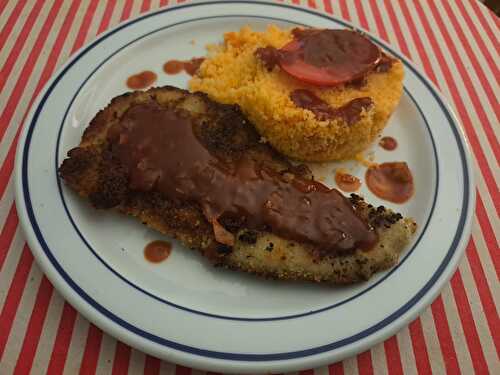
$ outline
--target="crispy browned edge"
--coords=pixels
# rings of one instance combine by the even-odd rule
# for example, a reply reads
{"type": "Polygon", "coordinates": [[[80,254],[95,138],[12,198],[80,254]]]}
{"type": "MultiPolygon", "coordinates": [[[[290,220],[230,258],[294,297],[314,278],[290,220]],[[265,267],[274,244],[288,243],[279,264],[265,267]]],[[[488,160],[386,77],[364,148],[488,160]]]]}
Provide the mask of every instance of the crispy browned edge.
{"type": "MultiPolygon", "coordinates": [[[[230,261],[228,255],[233,250],[215,241],[211,225],[207,222],[199,206],[192,202],[176,202],[168,199],[157,192],[135,192],[128,189],[127,171],[110,152],[106,138],[107,130],[133,105],[153,100],[161,105],[172,109],[181,115],[191,118],[198,136],[210,150],[223,158],[232,158],[244,153],[262,161],[274,169],[291,176],[298,175],[308,178],[313,178],[307,166],[294,166],[269,146],[259,142],[259,136],[237,106],[220,104],[210,100],[204,93],[193,93],[170,86],[128,93],[114,98],[107,107],[98,112],[85,131],[79,146],[71,149],[59,169],[59,173],[69,187],[82,196],[88,198],[94,207],[104,209],[115,208],[122,212],[137,218],[144,224],[162,233],[176,238],[192,249],[198,250],[214,264],[232,268],[236,268],[270,277],[283,277],[272,272],[266,272],[265,267],[253,268],[230,261]]],[[[364,202],[362,198],[353,194],[350,199],[358,214],[378,230],[383,231],[402,219],[401,215],[381,207],[376,208],[364,202]]],[[[221,222],[225,228],[238,235],[240,242],[255,243],[256,239],[265,233],[245,230],[242,222],[232,219],[222,218],[221,222]]],[[[350,275],[347,269],[334,282],[346,283],[365,279],[378,270],[350,275]]],[[[311,256],[321,261],[322,254],[312,249],[311,256]]],[[[301,278],[313,280],[317,279],[313,276],[301,278]]],[[[379,269],[385,268],[393,264],[387,264],[379,269]]]]}

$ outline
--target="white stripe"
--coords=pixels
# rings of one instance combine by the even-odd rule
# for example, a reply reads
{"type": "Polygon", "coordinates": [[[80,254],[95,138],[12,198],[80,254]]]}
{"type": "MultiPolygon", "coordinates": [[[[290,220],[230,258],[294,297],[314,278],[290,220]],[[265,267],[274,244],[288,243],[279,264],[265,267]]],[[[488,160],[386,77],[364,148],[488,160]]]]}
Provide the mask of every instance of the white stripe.
{"type": "Polygon", "coordinates": [[[351,20],[349,21],[360,28],[362,28],[360,23],[358,13],[357,13],[354,1],[352,1],[346,0],[346,3],[351,20]]]}
{"type": "Polygon", "coordinates": [[[500,300],[500,283],[498,282],[498,278],[497,273],[488,249],[482,232],[479,223],[478,225],[477,218],[473,224],[472,231],[472,237],[474,241],[478,255],[480,263],[482,266],[488,286],[488,289],[491,291],[492,297],[498,311],[500,300]]]}
{"type": "Polygon", "coordinates": [[[406,375],[416,375],[417,373],[415,364],[415,360],[414,353],[412,349],[412,343],[409,329],[406,325],[397,335],[397,338],[400,355],[403,372],[406,375]]]}
{"type": "MultiPolygon", "coordinates": [[[[34,262],[29,273],[26,287],[24,288],[22,297],[15,316],[10,334],[6,343],[5,349],[2,360],[7,363],[7,369],[11,371],[15,368],[18,357],[22,347],[23,342],[36,298],[43,274],[34,262]]],[[[6,371],[7,374],[12,372],[6,371]]]]}
{"type": "Polygon", "coordinates": [[[12,179],[10,179],[7,184],[4,195],[0,201],[0,231],[3,230],[7,220],[9,212],[11,208],[14,203],[14,185],[12,179]]]}
{"type": "Polygon", "coordinates": [[[175,374],[175,365],[169,362],[163,361],[161,361],[160,370],[160,375],[170,375],[175,374]]]}
{"type": "MultiPolygon", "coordinates": [[[[58,14],[43,46],[43,49],[36,62],[18,103],[16,107],[8,127],[0,144],[0,164],[4,162],[6,156],[10,148],[16,133],[21,124],[24,115],[27,109],[46,63],[60,28],[67,13],[61,9],[58,14]]],[[[19,78],[23,67],[33,49],[38,33],[36,30],[30,36],[19,57],[19,61],[23,61],[23,63],[16,63],[14,69],[11,74],[12,81],[8,80],[6,86],[0,94],[0,103],[6,103],[11,95],[15,85],[19,78]]],[[[45,21],[46,15],[44,14],[38,19],[42,25],[45,21]]],[[[47,13],[50,7],[46,6],[43,8],[47,13]]]]}
{"type": "Polygon", "coordinates": [[[18,227],[15,233],[8,253],[6,257],[2,268],[0,271],[0,312],[2,310],[16,271],[16,269],[21,257],[25,243],[24,237],[20,229],[18,227]]]}
{"type": "MultiPolygon", "coordinates": [[[[6,78],[5,85],[0,94],[0,111],[3,112],[12,91],[16,83],[20,79],[20,74],[26,63],[28,56],[32,51],[36,40],[36,36],[38,36],[42,27],[46,20],[48,14],[51,7],[47,6],[42,6],[42,8],[36,19],[28,36],[26,39],[9,75],[6,78]]],[[[5,55],[9,55],[13,52],[9,49],[5,55]]],[[[21,101],[20,104],[25,106],[28,104],[21,101]]],[[[1,61],[2,69],[4,68],[4,62],[1,61]]],[[[25,23],[26,19],[19,19],[25,23]]],[[[5,147],[2,142],[2,148],[5,147]]],[[[10,126],[13,122],[11,120],[10,126]]]]}
{"type": "Polygon", "coordinates": [[[354,375],[358,374],[357,358],[358,357],[354,356],[344,360],[342,363],[343,363],[344,373],[348,375],[354,375]]]}
{"type": "Polygon", "coordinates": [[[340,6],[340,2],[336,0],[331,0],[332,11],[335,17],[342,19],[343,19],[340,6]]]}
{"type": "Polygon", "coordinates": [[[472,272],[470,268],[470,265],[466,257],[464,257],[459,267],[462,277],[465,290],[471,310],[474,324],[476,328],[481,346],[481,350],[483,351],[486,362],[490,370],[492,370],[498,362],[497,361],[496,351],[488,325],[477,290],[477,287],[473,278],[472,272]]]}
{"type": "Polygon", "coordinates": [[[82,360],[83,354],[85,350],[87,335],[90,327],[90,323],[81,315],[77,313],[74,328],[70,342],[66,360],[63,375],[73,375],[78,373],[80,369],[82,360]]]}
{"type": "Polygon", "coordinates": [[[83,23],[86,12],[91,0],[82,0],[76,13],[74,17],[75,21],[72,23],[68,33],[68,35],[64,43],[57,61],[56,69],[66,62],[69,57],[74,44],[78,35],[78,33],[83,23]]]}
{"type": "Polygon", "coordinates": [[[429,358],[429,360],[433,373],[438,374],[445,374],[444,365],[442,353],[440,343],[438,338],[434,321],[432,314],[431,308],[429,305],[420,316],[420,318],[425,344],[429,358]]]}
{"type": "MultiPolygon", "coordinates": [[[[498,120],[489,101],[487,99],[487,94],[480,81],[476,69],[483,72],[493,92],[497,87],[497,97],[498,95],[498,87],[496,84],[496,80],[486,63],[486,59],[476,57],[481,55],[479,49],[473,37],[470,33],[469,28],[465,22],[460,23],[460,18],[458,20],[466,39],[469,43],[474,55],[480,66],[475,65],[468,55],[464,45],[461,42],[456,31],[441,2],[435,2],[438,11],[444,23],[447,27],[448,32],[457,52],[460,57],[472,83],[473,90],[481,103],[481,107],[484,111],[491,125],[498,124],[498,120]]],[[[490,146],[485,148],[491,152],[491,156],[487,154],[487,156],[490,160],[490,164],[495,165],[496,159],[490,146]]],[[[500,134],[500,126],[491,126],[496,135],[500,134]]],[[[484,133],[483,126],[474,127],[484,133]]],[[[495,63],[498,65],[500,61],[498,54],[495,63]]],[[[458,16],[458,8],[454,14],[458,16]]],[[[486,133],[482,136],[486,139],[486,133]]],[[[479,123],[479,118],[476,119],[479,123]]]]}
{"type": "MultiPolygon", "coordinates": [[[[446,82],[441,68],[437,60],[430,43],[422,31],[420,38],[432,68],[440,85],[440,90],[448,99],[448,101],[453,108],[455,106],[450,90],[446,82]]],[[[495,211],[491,196],[485,182],[483,175],[480,173],[476,173],[476,183],[486,209],[490,211],[490,215],[495,211]]],[[[407,37],[406,40],[414,62],[425,72],[419,55],[416,50],[414,38],[407,37]]],[[[410,35],[409,29],[399,7],[398,3],[394,3],[394,8],[398,18],[403,35],[410,35]]],[[[413,17],[414,22],[417,30],[423,30],[419,17],[413,17]]],[[[474,171],[480,171],[477,164],[474,160],[474,171]]],[[[409,10],[411,14],[416,14],[416,10],[414,8],[410,8],[409,10]]],[[[452,61],[449,55],[444,54],[444,58],[449,61],[452,61]]],[[[445,53],[446,51],[440,44],[440,49],[445,53]]],[[[410,6],[410,2],[405,3],[410,6]]],[[[456,108],[454,113],[458,113],[456,108]]]]}
{"type": "MultiPolygon", "coordinates": [[[[488,24],[493,32],[495,37],[498,45],[500,37],[500,33],[499,26],[495,23],[494,18],[498,17],[492,12],[483,4],[478,4],[479,11],[483,14],[487,24],[488,24]]],[[[480,24],[478,17],[472,7],[467,0],[462,0],[465,5],[466,9],[470,12],[472,18],[477,19],[477,23],[480,24]]],[[[490,40],[490,38],[485,34],[483,38],[489,47],[488,50],[493,51],[498,47],[494,46],[490,40]]]]}
{"type": "Polygon", "coordinates": [[[314,369],[314,375],[329,375],[329,370],[328,366],[324,366],[322,367],[321,367],[314,369]]]}
{"type": "MultiPolygon", "coordinates": [[[[19,35],[31,11],[35,6],[35,2],[27,2],[22,9],[20,14],[16,21],[8,37],[5,42],[4,46],[0,50],[0,67],[2,67],[10,54],[10,52],[16,42],[19,35]]],[[[7,6],[2,17],[1,30],[5,27],[16,5],[17,1],[10,1],[7,6]]]]}
{"type": "Polygon", "coordinates": [[[132,348],[131,353],[129,366],[128,373],[129,375],[140,374],[142,374],[144,368],[145,360],[145,354],[139,350],[133,349],[132,348]]]}
{"type": "Polygon", "coordinates": [[[376,375],[383,374],[387,374],[388,372],[384,346],[383,342],[378,344],[371,348],[371,356],[374,373],[376,375]]]}
{"type": "MultiPolygon", "coordinates": [[[[498,185],[500,177],[500,171],[497,167],[492,151],[492,150],[481,126],[475,126],[474,129],[482,150],[486,157],[490,169],[498,185]]],[[[460,96],[465,107],[470,109],[474,108],[464,84],[463,79],[454,63],[447,63],[450,73],[451,71],[452,78],[458,90],[458,95],[460,96]]],[[[441,32],[436,25],[435,33],[437,42],[445,60],[445,62],[452,62],[454,61],[449,48],[445,42],[441,32]]],[[[422,9],[430,24],[438,25],[437,24],[430,9],[422,3],[422,9]]],[[[480,124],[476,111],[467,110],[472,123],[473,124],[480,124]]],[[[436,76],[440,82],[443,82],[442,89],[445,89],[445,82],[444,75],[438,76],[438,72],[443,72],[439,65],[439,69],[435,69],[436,76]]],[[[449,90],[451,90],[446,83],[445,95],[452,101],[452,96],[449,90]]],[[[417,12],[413,7],[414,3],[407,3],[411,12],[417,12]]],[[[416,18],[415,20],[418,28],[421,19],[416,18]]],[[[433,50],[429,43],[426,47],[430,48],[427,51],[433,50]]],[[[427,38],[422,38],[423,43],[427,42],[427,38]]]]}
{"type": "Polygon", "coordinates": [[[453,295],[450,282],[449,284],[448,282],[442,290],[441,295],[443,301],[444,309],[447,319],[454,348],[457,356],[457,360],[459,367],[463,374],[473,374],[473,369],[472,362],[465,339],[465,335],[453,295]]]}
{"type": "Polygon", "coordinates": [[[110,374],[112,370],[113,365],[113,361],[117,342],[116,339],[105,333],[103,333],[102,338],[100,350],[98,357],[96,372],[96,375],[110,374]]]}
{"type": "Polygon", "coordinates": [[[53,291],[47,312],[46,318],[43,325],[40,338],[35,355],[32,368],[32,373],[38,374],[42,374],[46,373],[48,364],[52,355],[54,342],[56,337],[60,318],[62,314],[64,303],[64,299],[55,291],[53,291]]]}
{"type": "Polygon", "coordinates": [[[404,55],[401,46],[399,46],[398,41],[396,35],[395,28],[392,23],[390,19],[388,11],[383,0],[378,0],[377,2],[382,22],[386,29],[388,36],[389,43],[393,49],[394,49],[402,55],[404,55]]]}

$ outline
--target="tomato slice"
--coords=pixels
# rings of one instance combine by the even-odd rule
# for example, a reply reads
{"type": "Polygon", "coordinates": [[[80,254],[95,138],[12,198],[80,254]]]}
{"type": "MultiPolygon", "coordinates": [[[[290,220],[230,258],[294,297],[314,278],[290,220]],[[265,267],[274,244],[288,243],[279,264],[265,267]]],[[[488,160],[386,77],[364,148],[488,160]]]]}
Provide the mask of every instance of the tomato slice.
{"type": "MultiPolygon", "coordinates": [[[[282,52],[279,62],[281,68],[290,75],[303,82],[319,86],[334,86],[361,78],[368,71],[376,65],[380,59],[381,54],[379,48],[366,38],[354,32],[345,30],[326,30],[329,34],[325,36],[320,33],[315,34],[311,38],[323,38],[318,42],[323,44],[326,38],[332,38],[332,56],[327,56],[328,60],[328,64],[323,66],[314,65],[305,61],[304,54],[305,49],[311,46],[305,46],[305,43],[310,43],[310,38],[308,42],[298,39],[294,39],[279,50],[282,52]]],[[[324,54],[324,45],[318,45],[317,50],[317,54],[324,54]]]]}

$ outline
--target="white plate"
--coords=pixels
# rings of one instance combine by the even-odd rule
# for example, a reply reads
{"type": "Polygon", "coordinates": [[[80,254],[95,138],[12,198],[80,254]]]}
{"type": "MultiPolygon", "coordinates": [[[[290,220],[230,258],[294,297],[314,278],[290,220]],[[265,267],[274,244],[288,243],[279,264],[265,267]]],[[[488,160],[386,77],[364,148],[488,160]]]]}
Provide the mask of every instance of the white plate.
{"type": "MultiPolygon", "coordinates": [[[[151,13],[115,28],[78,52],[49,82],[30,112],[18,148],[16,164],[16,187],[18,212],[30,246],[38,262],[55,286],[71,304],[95,324],[126,343],[164,359],[198,368],[230,372],[284,371],[313,367],[333,362],[366,349],[393,334],[414,318],[430,303],[455,270],[469,235],[474,196],[469,151],[457,120],[433,85],[406,60],[388,46],[374,38],[376,42],[403,60],[406,68],[405,89],[401,102],[384,133],[395,137],[400,144],[396,151],[388,152],[375,145],[371,148],[377,161],[401,160],[408,162],[416,180],[416,195],[409,203],[393,207],[405,215],[413,216],[419,225],[415,238],[402,255],[399,265],[374,277],[368,282],[341,288],[263,280],[247,275],[213,268],[201,257],[177,244],[169,260],[158,265],[148,264],[141,254],[145,243],[161,237],[131,219],[109,212],[97,212],[63,186],[57,177],[56,170],[68,150],[78,144],[83,130],[96,112],[107,104],[111,98],[126,91],[125,80],[131,74],[147,69],[154,70],[159,76],[158,85],[167,84],[186,87],[188,75],[167,76],[161,72],[162,64],[169,59],[185,59],[203,55],[205,43],[220,41],[223,33],[248,24],[259,30],[272,23],[283,26],[302,25],[333,28],[349,26],[345,22],[306,10],[275,3],[246,2],[196,3],[151,13]]],[[[314,166],[314,172],[331,184],[335,163],[314,166]]],[[[362,193],[374,204],[385,204],[363,188],[362,193]]],[[[350,163],[351,171],[363,177],[364,168],[350,163]]]]}

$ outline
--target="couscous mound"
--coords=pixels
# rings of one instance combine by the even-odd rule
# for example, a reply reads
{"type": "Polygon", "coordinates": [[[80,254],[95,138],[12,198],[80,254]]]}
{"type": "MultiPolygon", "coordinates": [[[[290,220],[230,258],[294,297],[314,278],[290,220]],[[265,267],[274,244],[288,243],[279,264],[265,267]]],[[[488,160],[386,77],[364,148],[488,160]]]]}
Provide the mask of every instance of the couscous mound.
{"type": "Polygon", "coordinates": [[[289,75],[276,66],[270,72],[255,54],[256,49],[269,46],[277,48],[282,47],[294,38],[290,30],[285,30],[272,25],[263,32],[254,31],[249,27],[244,27],[238,32],[229,32],[224,35],[223,45],[213,45],[208,47],[208,57],[190,82],[190,89],[207,93],[212,99],[223,103],[238,104],[253,123],[263,138],[282,153],[295,159],[307,161],[326,161],[352,158],[367,147],[383,129],[398,103],[402,93],[404,72],[402,63],[395,59],[386,72],[373,71],[367,74],[363,85],[344,84],[331,88],[323,88],[302,82],[289,75]],[[289,94],[296,89],[305,89],[311,92],[334,108],[338,108],[356,98],[368,97],[372,99],[374,105],[362,111],[359,121],[354,124],[346,124],[341,117],[320,121],[312,111],[295,106],[289,94]]]}

